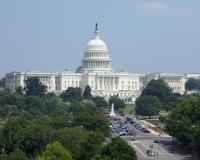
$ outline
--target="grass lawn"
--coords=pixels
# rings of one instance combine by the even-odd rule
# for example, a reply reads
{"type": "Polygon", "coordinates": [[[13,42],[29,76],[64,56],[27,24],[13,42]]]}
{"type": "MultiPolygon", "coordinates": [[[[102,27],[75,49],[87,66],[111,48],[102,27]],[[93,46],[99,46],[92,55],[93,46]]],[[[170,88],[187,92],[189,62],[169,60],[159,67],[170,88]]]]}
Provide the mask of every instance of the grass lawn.
{"type": "Polygon", "coordinates": [[[135,112],[135,104],[126,104],[125,108],[123,110],[124,113],[127,114],[134,114],[135,112]]]}

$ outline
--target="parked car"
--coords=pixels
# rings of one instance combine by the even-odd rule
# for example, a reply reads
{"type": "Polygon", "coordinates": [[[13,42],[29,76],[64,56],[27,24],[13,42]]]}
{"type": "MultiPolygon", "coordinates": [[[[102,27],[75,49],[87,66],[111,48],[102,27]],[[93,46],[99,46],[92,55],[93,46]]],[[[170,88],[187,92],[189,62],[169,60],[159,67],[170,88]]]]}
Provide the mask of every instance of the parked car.
{"type": "Polygon", "coordinates": [[[125,132],[120,132],[120,136],[124,136],[128,134],[125,132]]]}

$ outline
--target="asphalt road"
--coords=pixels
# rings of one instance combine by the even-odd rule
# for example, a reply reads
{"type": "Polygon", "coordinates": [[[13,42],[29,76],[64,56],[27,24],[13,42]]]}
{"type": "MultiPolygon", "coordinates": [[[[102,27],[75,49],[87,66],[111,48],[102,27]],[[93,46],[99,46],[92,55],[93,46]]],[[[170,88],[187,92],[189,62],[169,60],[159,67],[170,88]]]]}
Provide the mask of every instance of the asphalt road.
{"type": "Polygon", "coordinates": [[[138,159],[141,160],[194,160],[194,157],[193,157],[189,154],[182,153],[179,148],[178,148],[174,145],[168,145],[156,143],[155,142],[154,144],[152,140],[145,140],[141,141],[128,141],[128,142],[135,150],[138,156],[138,159]],[[155,149],[157,153],[155,157],[153,156],[149,156],[146,152],[149,147],[152,143],[155,149]]]}
{"type": "MultiPolygon", "coordinates": [[[[200,158],[191,157],[193,156],[191,155],[186,153],[182,150],[176,145],[172,143],[172,137],[162,137],[148,133],[144,133],[137,129],[135,127],[128,123],[127,125],[128,127],[133,129],[135,134],[136,135],[132,137],[130,136],[124,136],[120,137],[127,141],[129,145],[131,145],[136,152],[137,156],[138,156],[138,160],[200,160],[200,158]],[[147,154],[147,150],[151,144],[153,144],[155,151],[156,149],[157,156],[150,156],[147,154]],[[156,139],[159,140],[159,143],[154,143],[155,138],[156,139]],[[133,137],[133,142],[132,140],[133,137]]],[[[118,116],[121,120],[125,121],[125,117],[118,116]]]]}

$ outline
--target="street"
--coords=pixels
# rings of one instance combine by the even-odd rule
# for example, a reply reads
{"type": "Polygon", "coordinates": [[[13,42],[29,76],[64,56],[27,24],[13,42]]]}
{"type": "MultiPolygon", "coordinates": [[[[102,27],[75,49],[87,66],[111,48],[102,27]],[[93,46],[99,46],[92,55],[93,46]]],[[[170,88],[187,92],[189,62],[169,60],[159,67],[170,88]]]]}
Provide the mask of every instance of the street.
{"type": "MultiPolygon", "coordinates": [[[[135,150],[138,157],[138,160],[197,160],[199,159],[194,157],[190,154],[184,153],[184,151],[178,145],[173,143],[173,141],[172,137],[168,136],[168,137],[163,136],[155,135],[151,133],[145,133],[136,128],[132,125],[129,122],[128,124],[127,122],[126,127],[133,130],[134,132],[134,136],[128,136],[130,135],[122,136],[120,137],[127,141],[130,146],[135,150]],[[151,156],[147,154],[147,151],[149,148],[152,144],[156,154],[153,156],[151,156]]],[[[119,116],[115,116],[115,118],[118,118],[122,120],[123,121],[125,121],[125,117],[119,116]]],[[[116,133],[113,134],[117,135],[116,133]]]]}
{"type": "Polygon", "coordinates": [[[138,159],[141,160],[175,160],[195,160],[190,156],[192,155],[180,153],[180,151],[176,146],[170,145],[166,145],[157,143],[153,143],[153,141],[149,140],[144,140],[142,141],[128,141],[128,142],[135,150],[138,156],[138,159]],[[150,148],[149,147],[152,143],[155,149],[157,154],[156,155],[158,156],[149,156],[146,151],[150,148]]]}

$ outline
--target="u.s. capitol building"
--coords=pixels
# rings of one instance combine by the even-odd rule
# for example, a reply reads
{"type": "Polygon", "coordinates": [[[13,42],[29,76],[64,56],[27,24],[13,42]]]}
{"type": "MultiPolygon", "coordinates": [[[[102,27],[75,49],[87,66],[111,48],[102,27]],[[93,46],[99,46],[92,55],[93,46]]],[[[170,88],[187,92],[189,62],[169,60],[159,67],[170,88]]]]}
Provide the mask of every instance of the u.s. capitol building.
{"type": "Polygon", "coordinates": [[[92,93],[94,95],[102,96],[108,98],[113,95],[118,95],[120,98],[130,102],[134,102],[137,97],[141,94],[141,92],[150,80],[160,78],[167,82],[174,92],[177,92],[183,94],[185,90],[185,85],[186,79],[185,75],[164,73],[142,74],[135,74],[124,72],[114,72],[112,68],[111,61],[107,47],[106,43],[100,38],[100,36],[97,24],[96,25],[94,36],[88,43],[84,52],[84,55],[82,59],[82,66],[78,68],[76,72],[67,71],[61,72],[33,72],[35,71],[27,72],[14,72],[6,74],[6,87],[14,91],[18,86],[24,87],[24,80],[30,77],[39,77],[40,81],[47,86],[47,91],[59,93],[65,90],[69,87],[80,87],[83,91],[86,85],[88,85],[91,87],[92,93]]]}

